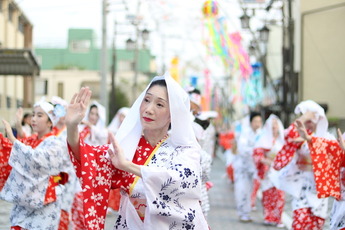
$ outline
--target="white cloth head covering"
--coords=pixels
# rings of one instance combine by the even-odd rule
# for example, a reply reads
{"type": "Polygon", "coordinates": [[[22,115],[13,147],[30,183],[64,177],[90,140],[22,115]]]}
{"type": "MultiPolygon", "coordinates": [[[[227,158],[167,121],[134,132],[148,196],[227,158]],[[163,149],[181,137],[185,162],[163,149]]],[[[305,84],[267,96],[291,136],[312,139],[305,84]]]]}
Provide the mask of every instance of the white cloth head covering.
{"type": "Polygon", "coordinates": [[[121,124],[120,123],[120,115],[128,116],[127,115],[130,109],[131,108],[126,107],[121,107],[123,108],[119,109],[114,117],[108,127],[108,130],[115,134],[118,130],[121,124]]]}
{"type": "Polygon", "coordinates": [[[279,136],[276,141],[283,144],[284,142],[284,128],[280,118],[273,114],[272,113],[266,121],[259,139],[258,140],[255,145],[255,148],[260,148],[271,149],[273,143],[273,139],[274,141],[272,126],[273,128],[273,121],[276,120],[278,121],[279,136]]]}
{"type": "Polygon", "coordinates": [[[195,136],[190,119],[190,102],[187,94],[176,81],[166,74],[165,76],[156,76],[136,100],[127,115],[116,134],[116,138],[122,148],[127,159],[132,160],[140,138],[142,133],[142,126],[140,120],[140,106],[147,91],[152,82],[165,79],[167,87],[170,111],[171,125],[171,129],[169,132],[169,137],[167,141],[174,147],[181,146],[190,146],[200,148],[195,136]]]}
{"type": "Polygon", "coordinates": [[[315,112],[315,119],[312,121],[317,124],[316,130],[315,132],[315,136],[320,137],[325,137],[327,134],[328,125],[328,121],[326,117],[324,109],[318,104],[315,102],[311,100],[301,101],[296,107],[294,113],[297,114],[303,114],[307,112],[308,111],[315,112]]]}
{"type": "Polygon", "coordinates": [[[51,99],[51,101],[53,104],[57,104],[62,105],[62,106],[67,107],[68,105],[67,101],[63,99],[62,98],[57,96],[53,96],[51,99]]]}
{"type": "Polygon", "coordinates": [[[96,105],[98,109],[98,112],[99,118],[96,125],[95,126],[100,129],[101,129],[105,128],[105,124],[106,112],[105,107],[96,101],[93,101],[88,108],[83,120],[88,121],[88,117],[90,112],[90,108],[92,105],[96,105]]]}
{"type": "Polygon", "coordinates": [[[202,120],[206,120],[210,118],[214,118],[218,117],[218,112],[216,111],[202,111],[197,117],[202,120]]]}
{"type": "Polygon", "coordinates": [[[59,120],[59,117],[54,113],[54,109],[55,109],[54,105],[46,101],[45,102],[45,97],[42,97],[39,101],[34,104],[34,108],[38,106],[42,108],[43,111],[47,114],[49,118],[52,123],[53,127],[54,125],[55,127],[59,120]]]}

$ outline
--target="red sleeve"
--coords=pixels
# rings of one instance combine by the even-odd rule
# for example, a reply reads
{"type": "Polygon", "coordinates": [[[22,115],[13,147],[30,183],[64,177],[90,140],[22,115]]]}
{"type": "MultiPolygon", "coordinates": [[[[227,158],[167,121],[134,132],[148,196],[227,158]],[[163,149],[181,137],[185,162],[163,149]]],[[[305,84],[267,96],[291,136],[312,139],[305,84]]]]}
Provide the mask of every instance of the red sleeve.
{"type": "Polygon", "coordinates": [[[258,172],[258,176],[262,179],[263,179],[266,172],[269,168],[267,164],[262,163],[262,161],[265,157],[265,153],[270,150],[260,148],[255,148],[253,152],[253,156],[254,162],[258,172]]]}
{"type": "Polygon", "coordinates": [[[83,191],[84,218],[88,230],[95,229],[104,229],[105,220],[108,203],[108,199],[112,182],[113,173],[115,169],[112,165],[110,160],[106,156],[109,145],[97,146],[92,146],[85,144],[81,138],[80,140],[80,163],[75,159],[69,145],[68,147],[71,160],[74,165],[77,175],[80,179],[83,191]]]}
{"type": "Polygon", "coordinates": [[[0,133],[0,191],[1,191],[10,173],[12,168],[8,163],[9,159],[13,144],[6,138],[0,133]]]}
{"type": "Polygon", "coordinates": [[[287,130],[287,133],[285,137],[285,143],[281,150],[278,153],[275,158],[273,163],[273,167],[275,170],[279,170],[286,166],[292,159],[297,149],[300,148],[303,143],[296,143],[292,141],[296,138],[300,136],[299,135],[294,124],[291,124],[287,130]]]}
{"type": "Polygon", "coordinates": [[[336,140],[330,140],[316,137],[312,137],[312,140],[308,143],[311,155],[313,167],[314,176],[316,184],[316,188],[318,197],[321,198],[332,196],[338,200],[341,198],[341,187],[340,168],[344,165],[345,161],[345,153],[340,147],[336,140]]]}

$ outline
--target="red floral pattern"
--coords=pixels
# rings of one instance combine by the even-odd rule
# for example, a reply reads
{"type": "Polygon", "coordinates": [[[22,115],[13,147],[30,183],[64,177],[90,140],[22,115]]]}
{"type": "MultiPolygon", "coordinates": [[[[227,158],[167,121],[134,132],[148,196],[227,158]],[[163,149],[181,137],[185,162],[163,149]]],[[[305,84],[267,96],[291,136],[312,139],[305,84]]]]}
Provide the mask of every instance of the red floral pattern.
{"type": "MultiPolygon", "coordinates": [[[[287,130],[287,134],[285,136],[285,143],[281,150],[278,153],[275,158],[273,163],[273,167],[275,170],[279,170],[286,166],[292,159],[297,149],[298,149],[302,146],[303,142],[299,143],[293,141],[300,136],[299,135],[296,128],[294,124],[291,124],[287,130]]],[[[309,135],[311,132],[308,131],[309,135]]]]}
{"type": "Polygon", "coordinates": [[[295,230],[322,230],[325,222],[325,219],[321,218],[312,214],[311,208],[300,208],[302,209],[297,209],[293,211],[293,218],[292,229],[295,230]]]}
{"type": "Polygon", "coordinates": [[[253,152],[253,157],[254,161],[257,171],[258,175],[260,179],[264,179],[264,177],[266,173],[269,169],[269,166],[263,163],[262,161],[265,157],[265,154],[270,150],[266,149],[260,148],[255,148],[253,152]]]}
{"type": "MultiPolygon", "coordinates": [[[[131,186],[136,176],[135,175],[115,168],[111,163],[110,159],[106,157],[109,145],[93,146],[87,145],[80,137],[80,151],[81,161],[77,162],[74,157],[69,145],[69,152],[73,163],[76,169],[77,175],[80,178],[82,186],[84,190],[84,216],[87,229],[93,230],[98,229],[104,229],[105,219],[110,189],[120,188],[129,194],[131,186]]],[[[155,147],[153,147],[142,137],[139,142],[135,155],[133,158],[133,163],[140,165],[144,164],[151,154],[155,147]]]]}
{"type": "Polygon", "coordinates": [[[270,188],[270,189],[263,191],[262,203],[264,208],[263,210],[264,212],[264,220],[270,223],[274,223],[278,224],[281,223],[281,219],[284,207],[285,201],[285,197],[284,192],[274,187],[270,188]]]}
{"type": "MultiPolygon", "coordinates": [[[[338,200],[342,199],[341,198],[341,178],[340,171],[341,167],[345,167],[345,153],[340,147],[336,140],[328,140],[324,138],[312,137],[312,140],[308,143],[312,159],[315,180],[317,193],[319,198],[323,198],[327,197],[332,196],[338,200]]],[[[345,175],[341,176],[344,180],[345,175]]]]}

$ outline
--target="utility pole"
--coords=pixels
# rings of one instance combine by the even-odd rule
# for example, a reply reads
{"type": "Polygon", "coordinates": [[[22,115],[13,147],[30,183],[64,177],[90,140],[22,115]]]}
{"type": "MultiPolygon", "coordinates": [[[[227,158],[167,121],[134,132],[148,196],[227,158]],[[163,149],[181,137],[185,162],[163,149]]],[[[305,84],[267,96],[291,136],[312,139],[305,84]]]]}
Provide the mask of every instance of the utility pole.
{"type": "Polygon", "coordinates": [[[132,103],[134,102],[137,96],[137,85],[139,68],[139,38],[140,34],[139,27],[139,17],[141,1],[142,0],[138,0],[137,7],[137,11],[136,16],[133,22],[133,24],[135,27],[135,34],[136,38],[135,41],[134,60],[134,75],[132,93],[132,103]]]}
{"type": "Polygon", "coordinates": [[[283,7],[283,75],[282,79],[283,93],[282,108],[284,112],[283,122],[286,127],[290,124],[290,115],[293,111],[293,107],[295,106],[297,98],[295,94],[297,86],[294,71],[294,23],[292,13],[292,0],[288,0],[288,5],[285,11],[283,7]],[[285,13],[287,10],[287,23],[285,17],[285,13]]]}
{"type": "Polygon", "coordinates": [[[109,111],[110,117],[112,117],[114,116],[117,109],[116,102],[116,76],[117,68],[116,64],[117,64],[116,45],[117,27],[117,23],[115,19],[114,26],[114,31],[112,49],[112,59],[111,78],[111,96],[110,101],[112,101],[112,105],[113,106],[109,107],[109,111]]]}
{"type": "Polygon", "coordinates": [[[107,0],[103,0],[102,5],[102,39],[101,60],[101,70],[100,68],[101,78],[100,97],[101,103],[106,109],[106,125],[108,121],[108,106],[109,108],[108,101],[107,80],[107,0]]]}

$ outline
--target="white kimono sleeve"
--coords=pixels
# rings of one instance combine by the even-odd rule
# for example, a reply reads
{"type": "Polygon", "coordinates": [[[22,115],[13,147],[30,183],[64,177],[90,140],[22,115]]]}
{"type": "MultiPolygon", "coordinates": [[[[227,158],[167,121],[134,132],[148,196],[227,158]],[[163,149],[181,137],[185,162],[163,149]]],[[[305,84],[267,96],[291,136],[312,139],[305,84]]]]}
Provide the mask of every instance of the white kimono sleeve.
{"type": "MultiPolygon", "coordinates": [[[[62,142],[53,136],[47,138],[38,146],[34,149],[18,141],[15,141],[10,155],[9,163],[12,167],[10,175],[6,182],[4,187],[0,194],[0,198],[17,205],[33,208],[39,208],[43,207],[46,192],[50,176],[59,174],[63,169],[64,156],[62,142]]],[[[61,194],[62,190],[57,188],[56,195],[61,194]]]]}
{"type": "MultiPolygon", "coordinates": [[[[168,229],[167,226],[171,229],[196,229],[208,229],[207,225],[200,206],[201,184],[200,153],[187,147],[180,147],[175,149],[175,153],[171,155],[167,162],[160,162],[161,155],[167,155],[167,152],[157,153],[152,160],[152,165],[142,167],[141,171],[147,202],[147,209],[145,213],[145,219],[148,229],[168,229]]],[[[163,157],[161,159],[167,159],[163,157]]]]}

